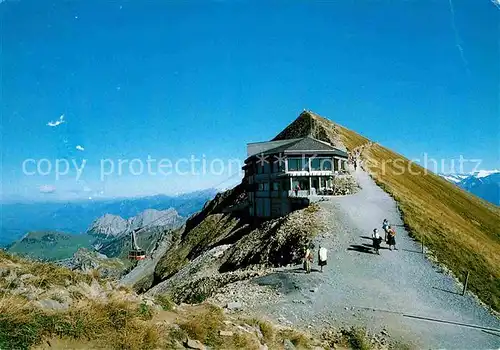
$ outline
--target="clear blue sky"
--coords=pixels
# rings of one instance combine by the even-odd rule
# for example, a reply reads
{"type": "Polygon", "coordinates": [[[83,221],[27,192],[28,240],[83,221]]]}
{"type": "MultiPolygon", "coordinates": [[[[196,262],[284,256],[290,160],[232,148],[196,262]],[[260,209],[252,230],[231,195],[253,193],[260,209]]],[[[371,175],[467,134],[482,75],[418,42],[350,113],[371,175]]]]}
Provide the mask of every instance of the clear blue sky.
{"type": "Polygon", "coordinates": [[[205,156],[207,160],[237,158],[244,159],[246,142],[266,140],[278,133],[304,109],[310,109],[366,136],[410,158],[422,158],[424,151],[434,158],[481,158],[483,169],[499,168],[499,83],[500,79],[499,30],[500,10],[489,0],[451,1],[332,1],[328,2],[292,1],[257,2],[153,1],[46,1],[4,0],[0,5],[2,50],[1,105],[2,198],[57,199],[183,192],[217,185],[231,174],[198,176],[114,174],[101,181],[100,160],[163,158],[175,159],[205,156]],[[56,181],[55,174],[23,176],[21,164],[27,158],[40,159],[88,160],[80,179],[76,181],[74,171],[56,181]],[[58,121],[62,114],[64,123],[51,127],[46,123],[58,121]]]}

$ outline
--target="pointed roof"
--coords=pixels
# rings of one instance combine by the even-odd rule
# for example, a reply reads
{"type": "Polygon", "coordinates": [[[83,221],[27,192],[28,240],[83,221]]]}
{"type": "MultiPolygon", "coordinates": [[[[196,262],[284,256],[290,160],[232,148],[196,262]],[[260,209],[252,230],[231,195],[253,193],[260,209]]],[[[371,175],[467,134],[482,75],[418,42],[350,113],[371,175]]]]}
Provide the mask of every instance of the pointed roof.
{"type": "Polygon", "coordinates": [[[300,138],[295,138],[293,139],[288,139],[276,141],[270,141],[250,143],[247,144],[247,156],[249,157],[253,155],[260,154],[276,148],[280,147],[296,142],[300,140],[300,138]]]}
{"type": "Polygon", "coordinates": [[[302,154],[306,153],[325,154],[332,154],[347,158],[347,153],[337,148],[326,142],[314,138],[310,136],[308,136],[301,138],[257,143],[249,144],[247,150],[249,158],[253,156],[261,155],[284,154],[302,154]]]}

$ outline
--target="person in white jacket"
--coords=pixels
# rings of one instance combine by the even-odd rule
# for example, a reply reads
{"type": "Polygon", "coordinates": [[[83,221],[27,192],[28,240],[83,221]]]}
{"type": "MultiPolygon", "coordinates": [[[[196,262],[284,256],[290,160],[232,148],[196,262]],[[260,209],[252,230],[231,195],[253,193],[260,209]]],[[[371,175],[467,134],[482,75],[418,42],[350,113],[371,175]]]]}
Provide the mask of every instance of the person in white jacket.
{"type": "Polygon", "coordinates": [[[319,246],[318,255],[318,263],[322,273],[323,271],[323,266],[326,266],[327,264],[327,250],[325,247],[321,247],[321,245],[319,246]]]}
{"type": "Polygon", "coordinates": [[[382,239],[378,233],[378,232],[377,228],[375,228],[372,233],[373,247],[374,249],[376,254],[381,254],[379,253],[380,245],[382,239]]]}

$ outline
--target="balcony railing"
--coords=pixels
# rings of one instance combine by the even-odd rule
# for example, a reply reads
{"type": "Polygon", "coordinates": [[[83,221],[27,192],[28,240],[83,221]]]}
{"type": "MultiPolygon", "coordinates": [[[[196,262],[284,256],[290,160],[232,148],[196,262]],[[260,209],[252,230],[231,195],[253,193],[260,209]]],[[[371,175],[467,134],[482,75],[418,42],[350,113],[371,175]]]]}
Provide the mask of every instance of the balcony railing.
{"type": "Polygon", "coordinates": [[[310,190],[289,190],[288,193],[288,197],[304,198],[307,197],[314,195],[316,195],[316,190],[314,189],[310,190]]]}
{"type": "Polygon", "coordinates": [[[311,196],[332,196],[336,195],[335,191],[333,188],[329,188],[317,189],[313,188],[310,190],[289,190],[288,193],[288,197],[305,198],[311,196]]]}

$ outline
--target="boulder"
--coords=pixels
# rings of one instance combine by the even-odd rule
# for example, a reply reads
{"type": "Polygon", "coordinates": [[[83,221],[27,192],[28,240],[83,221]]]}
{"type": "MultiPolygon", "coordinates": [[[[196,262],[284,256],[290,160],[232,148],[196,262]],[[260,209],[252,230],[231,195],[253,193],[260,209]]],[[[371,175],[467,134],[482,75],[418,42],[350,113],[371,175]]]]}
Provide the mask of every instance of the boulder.
{"type": "Polygon", "coordinates": [[[200,341],[192,339],[187,339],[184,344],[188,349],[192,349],[205,350],[206,348],[200,341]]]}
{"type": "Polygon", "coordinates": [[[241,302],[229,302],[226,307],[230,310],[237,310],[242,309],[243,306],[241,302]]]}
{"type": "Polygon", "coordinates": [[[37,302],[37,303],[41,308],[49,310],[66,310],[68,309],[68,305],[67,304],[63,304],[55,300],[49,299],[44,299],[37,302]]]}

